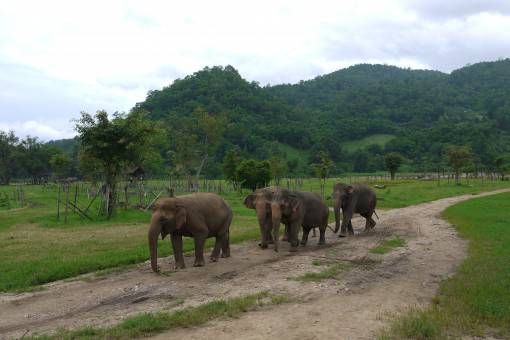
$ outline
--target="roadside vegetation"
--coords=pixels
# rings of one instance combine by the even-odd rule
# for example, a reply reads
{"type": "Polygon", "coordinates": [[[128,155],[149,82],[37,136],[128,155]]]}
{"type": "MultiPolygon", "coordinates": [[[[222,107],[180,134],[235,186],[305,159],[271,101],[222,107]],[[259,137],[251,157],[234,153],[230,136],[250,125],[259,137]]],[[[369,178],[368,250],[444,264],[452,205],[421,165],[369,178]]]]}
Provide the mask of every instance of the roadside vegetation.
{"type": "Polygon", "coordinates": [[[469,241],[468,257],[454,276],[441,284],[438,294],[431,306],[424,309],[412,308],[393,321],[390,327],[382,332],[379,339],[432,339],[459,338],[466,335],[482,337],[510,338],[510,228],[508,228],[508,212],[510,208],[510,193],[478,198],[461,203],[447,209],[443,214],[457,229],[462,237],[469,241]]]}
{"type": "Polygon", "coordinates": [[[172,312],[145,313],[128,318],[115,326],[104,328],[85,327],[74,331],[62,330],[53,335],[43,335],[29,338],[35,340],[100,339],[129,339],[153,336],[157,334],[177,328],[184,327],[191,327],[201,325],[209,321],[222,318],[232,318],[244,313],[262,306],[280,304],[287,301],[286,296],[271,295],[265,291],[260,293],[223,300],[216,300],[195,307],[191,307],[172,312]]]}
{"type": "MultiPolygon", "coordinates": [[[[0,291],[20,291],[32,289],[42,284],[95,271],[126,266],[146,261],[148,257],[146,234],[151,213],[139,210],[118,208],[110,220],[103,216],[94,216],[93,222],[81,218],[76,214],[70,214],[67,224],[56,218],[56,187],[33,186],[25,186],[25,198],[27,205],[23,208],[7,210],[0,210],[0,291]]],[[[510,186],[509,182],[492,182],[470,181],[469,185],[458,185],[442,183],[439,187],[435,181],[387,181],[385,189],[377,189],[378,208],[394,208],[461,194],[487,191],[510,186]]],[[[252,210],[246,209],[242,203],[247,191],[243,193],[232,192],[223,195],[233,209],[234,219],[231,228],[231,243],[259,239],[259,230],[255,215],[252,210]]],[[[320,192],[321,184],[318,179],[308,179],[303,182],[302,190],[320,192]]],[[[171,256],[170,242],[166,239],[159,241],[159,256],[171,256]]],[[[335,181],[355,181],[361,178],[327,179],[325,186],[330,189],[335,181]]],[[[193,244],[190,239],[184,238],[185,251],[193,250],[193,244]]],[[[0,186],[0,192],[11,192],[12,186],[0,186]]],[[[87,201],[83,195],[81,205],[82,207],[87,201]]],[[[207,245],[211,245],[214,239],[210,239],[207,245]]]]}

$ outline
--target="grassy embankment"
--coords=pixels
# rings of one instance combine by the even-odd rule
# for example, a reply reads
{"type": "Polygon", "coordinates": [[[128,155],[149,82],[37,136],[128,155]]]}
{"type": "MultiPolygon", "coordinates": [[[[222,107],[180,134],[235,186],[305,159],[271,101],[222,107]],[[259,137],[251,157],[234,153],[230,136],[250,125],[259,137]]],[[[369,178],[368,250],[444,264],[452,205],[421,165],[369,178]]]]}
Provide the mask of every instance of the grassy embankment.
{"type": "MultiPolygon", "coordinates": [[[[0,210],[0,291],[19,291],[31,289],[45,283],[103,269],[116,268],[145,261],[148,257],[146,234],[150,213],[132,209],[128,210],[119,209],[115,217],[109,221],[98,218],[95,209],[93,216],[95,220],[91,222],[82,219],[75,215],[70,216],[67,225],[56,219],[56,189],[37,186],[25,186],[25,195],[28,206],[20,209],[0,210]]],[[[397,181],[393,183],[386,182],[386,189],[377,189],[379,208],[395,208],[464,193],[493,190],[499,187],[510,186],[509,182],[491,182],[471,181],[469,185],[458,186],[444,182],[439,187],[435,181],[397,181]]],[[[234,218],[231,228],[231,243],[259,238],[259,232],[254,212],[244,207],[242,203],[245,194],[229,193],[224,196],[234,210],[234,218]]],[[[306,179],[302,189],[320,192],[318,180],[306,179]]],[[[159,256],[167,256],[171,254],[170,241],[160,241],[159,256]]],[[[193,245],[191,239],[185,239],[185,250],[193,250],[193,245]]],[[[82,194],[78,205],[84,207],[87,203],[86,197],[82,194]]],[[[13,187],[0,187],[0,191],[12,192],[13,187]]],[[[336,179],[329,179],[326,188],[331,188],[336,179]]],[[[209,245],[214,241],[210,238],[209,245]]],[[[349,178],[342,181],[348,182],[349,178]]]]}
{"type": "Polygon", "coordinates": [[[380,335],[380,339],[432,339],[459,338],[465,335],[502,338],[510,338],[510,227],[509,222],[510,192],[498,195],[473,199],[448,208],[443,214],[457,229],[462,237],[469,241],[468,257],[460,267],[454,277],[443,282],[431,306],[424,309],[411,309],[392,322],[391,326],[380,335]]]}

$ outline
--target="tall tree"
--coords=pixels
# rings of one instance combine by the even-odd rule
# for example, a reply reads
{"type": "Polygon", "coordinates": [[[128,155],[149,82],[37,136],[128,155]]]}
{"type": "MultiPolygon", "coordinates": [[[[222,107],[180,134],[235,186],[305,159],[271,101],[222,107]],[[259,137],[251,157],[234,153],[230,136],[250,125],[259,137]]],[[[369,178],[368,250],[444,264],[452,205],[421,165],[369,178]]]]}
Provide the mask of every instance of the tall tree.
{"type": "Polygon", "coordinates": [[[329,157],[328,153],[324,151],[320,151],[318,155],[319,162],[312,164],[312,167],[316,176],[320,179],[320,184],[321,194],[324,199],[324,194],[326,181],[329,175],[334,163],[329,157]]]}
{"type": "Polygon", "coordinates": [[[236,170],[242,160],[242,157],[239,148],[235,147],[227,151],[223,160],[222,169],[226,179],[236,184],[238,181],[236,170]]]}
{"type": "Polygon", "coordinates": [[[460,184],[460,175],[462,168],[469,164],[472,159],[472,154],[471,149],[467,146],[463,146],[451,145],[446,148],[446,155],[448,162],[454,171],[455,175],[456,184],[460,184]]]}
{"type": "Polygon", "coordinates": [[[13,131],[6,133],[4,131],[0,131],[0,184],[4,185],[9,183],[13,174],[15,173],[15,168],[17,160],[17,154],[16,149],[20,140],[15,136],[13,131]]]}
{"type": "Polygon", "coordinates": [[[148,155],[155,152],[154,148],[157,144],[156,140],[158,136],[159,131],[151,121],[145,119],[146,113],[140,110],[135,110],[128,114],[115,112],[111,120],[106,111],[99,111],[93,116],[85,112],[81,112],[81,117],[76,123],[75,128],[79,134],[80,145],[84,156],[98,162],[101,166],[102,173],[106,186],[107,193],[106,198],[108,203],[105,210],[106,216],[111,217],[115,203],[116,182],[121,174],[128,166],[141,165],[148,155]]]}
{"type": "Polygon", "coordinates": [[[389,153],[384,156],[385,163],[386,169],[390,172],[391,180],[395,180],[395,175],[403,161],[402,157],[399,153],[395,152],[390,152],[392,153],[389,153]]]}
{"type": "Polygon", "coordinates": [[[171,138],[172,160],[175,166],[181,170],[184,174],[189,175],[194,174],[197,183],[203,169],[209,159],[213,157],[223,137],[224,132],[226,128],[226,115],[209,113],[201,107],[197,107],[189,117],[185,117],[179,118],[178,115],[171,114],[167,120],[171,138]]]}
{"type": "Polygon", "coordinates": [[[510,162],[507,157],[503,156],[497,156],[494,162],[496,170],[499,174],[502,181],[505,179],[505,175],[508,171],[510,167],[510,162]]]}

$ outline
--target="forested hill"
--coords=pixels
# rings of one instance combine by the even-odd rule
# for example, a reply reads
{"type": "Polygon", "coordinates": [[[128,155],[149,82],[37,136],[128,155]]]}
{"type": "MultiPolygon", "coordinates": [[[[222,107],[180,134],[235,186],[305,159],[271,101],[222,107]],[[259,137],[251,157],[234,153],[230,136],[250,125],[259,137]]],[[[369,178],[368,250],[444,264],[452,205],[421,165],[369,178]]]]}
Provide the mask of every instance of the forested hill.
{"type": "MultiPolygon", "coordinates": [[[[361,64],[295,84],[260,87],[257,83],[245,81],[232,66],[206,68],[175,82],[161,90],[150,91],[145,101],[136,106],[148,110],[152,119],[166,123],[187,118],[199,108],[215,115],[225,115],[227,127],[213,162],[219,163],[228,149],[238,146],[249,156],[262,159],[267,157],[275,143],[291,153],[314,154],[321,149],[327,151],[337,164],[339,170],[369,171],[383,168],[381,157],[385,152],[398,151],[406,157],[411,168],[435,167],[441,161],[443,148],[448,144],[468,144],[473,150],[478,164],[490,167],[498,155],[509,152],[510,112],[510,59],[493,62],[485,62],[467,66],[448,74],[435,71],[402,69],[394,66],[361,64]],[[349,153],[342,145],[349,141],[371,138],[382,134],[391,138],[385,145],[377,144],[349,153]]],[[[169,123],[174,130],[177,125],[169,123]]]]}

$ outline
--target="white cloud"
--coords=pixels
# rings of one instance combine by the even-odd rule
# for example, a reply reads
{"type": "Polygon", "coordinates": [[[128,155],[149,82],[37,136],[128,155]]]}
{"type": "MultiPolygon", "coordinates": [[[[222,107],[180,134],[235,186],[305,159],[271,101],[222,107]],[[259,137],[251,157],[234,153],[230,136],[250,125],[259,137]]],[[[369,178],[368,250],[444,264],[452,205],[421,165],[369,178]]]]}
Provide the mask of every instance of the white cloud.
{"type": "Polygon", "coordinates": [[[506,0],[459,0],[445,1],[435,0],[277,1],[244,2],[231,0],[174,2],[160,0],[147,2],[115,0],[109,1],[91,0],[87,2],[43,0],[0,2],[0,124],[23,126],[20,122],[37,121],[60,130],[46,122],[48,117],[72,131],[71,118],[76,118],[82,110],[93,112],[99,109],[126,111],[143,98],[149,89],[157,89],[206,66],[231,64],[245,77],[263,84],[272,83],[295,82],[362,62],[392,64],[404,67],[437,69],[445,72],[482,60],[493,60],[510,55],[510,3],[506,0]]]}
{"type": "Polygon", "coordinates": [[[5,131],[15,131],[17,135],[24,138],[26,136],[36,136],[40,139],[44,141],[61,139],[66,138],[72,138],[75,134],[75,132],[64,126],[63,127],[60,121],[48,121],[44,122],[32,120],[28,121],[22,122],[16,121],[8,124],[0,122],[0,130],[5,131]]]}

